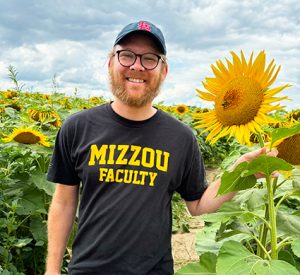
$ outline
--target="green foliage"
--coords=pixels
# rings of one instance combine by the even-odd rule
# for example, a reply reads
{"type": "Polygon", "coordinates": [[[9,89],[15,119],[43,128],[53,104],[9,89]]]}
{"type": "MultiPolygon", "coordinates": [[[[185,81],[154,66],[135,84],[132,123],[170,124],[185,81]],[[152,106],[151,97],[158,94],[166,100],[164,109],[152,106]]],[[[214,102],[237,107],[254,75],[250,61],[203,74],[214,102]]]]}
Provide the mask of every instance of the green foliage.
{"type": "Polygon", "coordinates": [[[287,138],[296,134],[300,133],[300,124],[297,124],[292,127],[288,128],[282,128],[274,129],[271,134],[272,140],[271,139],[271,144],[273,144],[277,141],[284,138],[287,138]]]}
{"type": "Polygon", "coordinates": [[[216,274],[216,266],[217,256],[213,253],[207,252],[200,256],[200,263],[191,263],[185,266],[176,272],[176,275],[192,274],[203,275],[212,275],[216,274]]]}
{"type": "Polygon", "coordinates": [[[14,87],[17,92],[20,93],[22,89],[24,86],[24,84],[20,84],[18,80],[18,73],[16,69],[11,65],[9,66],[8,67],[9,74],[8,75],[10,79],[11,79],[14,84],[15,87],[14,87]]]}
{"type": "Polygon", "coordinates": [[[14,274],[43,274],[46,248],[46,217],[47,211],[51,198],[36,182],[34,178],[41,174],[45,177],[45,170],[48,164],[43,163],[46,153],[49,160],[52,150],[46,151],[37,147],[33,150],[23,145],[16,146],[16,145],[6,144],[8,145],[0,145],[1,154],[0,163],[0,206],[1,210],[0,215],[0,265],[4,272],[8,271],[14,274]]]}
{"type": "Polygon", "coordinates": [[[232,241],[228,241],[221,247],[216,266],[217,274],[219,275],[238,274],[242,274],[253,275],[251,274],[267,275],[271,274],[274,275],[279,275],[286,274],[295,275],[299,274],[296,268],[284,261],[276,260],[267,261],[255,255],[250,252],[242,245],[238,242],[232,241]]]}
{"type": "Polygon", "coordinates": [[[173,217],[172,226],[172,232],[175,233],[185,233],[189,232],[189,222],[191,218],[192,217],[188,214],[185,202],[183,201],[178,193],[173,194],[172,203],[172,219],[173,217]]]}

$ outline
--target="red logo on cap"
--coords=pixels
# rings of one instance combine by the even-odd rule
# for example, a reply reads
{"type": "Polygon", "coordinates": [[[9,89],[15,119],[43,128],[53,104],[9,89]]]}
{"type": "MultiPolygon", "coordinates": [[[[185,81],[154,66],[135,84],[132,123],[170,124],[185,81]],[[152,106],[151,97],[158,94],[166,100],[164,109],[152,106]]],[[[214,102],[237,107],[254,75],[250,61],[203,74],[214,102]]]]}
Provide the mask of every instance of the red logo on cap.
{"type": "Polygon", "coordinates": [[[147,23],[143,21],[140,21],[138,25],[138,27],[140,30],[144,30],[149,31],[151,32],[151,28],[150,24],[147,23]]]}

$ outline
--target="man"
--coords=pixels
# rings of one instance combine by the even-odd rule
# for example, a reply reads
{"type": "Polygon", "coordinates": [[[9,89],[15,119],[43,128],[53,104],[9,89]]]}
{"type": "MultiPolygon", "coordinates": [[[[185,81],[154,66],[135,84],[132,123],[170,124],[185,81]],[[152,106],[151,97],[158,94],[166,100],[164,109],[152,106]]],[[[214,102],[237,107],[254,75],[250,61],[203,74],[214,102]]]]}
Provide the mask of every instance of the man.
{"type": "MultiPolygon", "coordinates": [[[[61,263],[77,209],[80,181],[81,184],[78,231],[73,244],[72,257],[69,267],[69,274],[121,274],[130,275],[173,274],[173,262],[171,252],[171,203],[172,195],[176,190],[183,197],[191,214],[196,215],[215,211],[224,202],[232,198],[233,194],[215,198],[220,181],[207,185],[202,158],[198,148],[196,139],[189,128],[185,125],[152,106],[152,102],[159,92],[160,86],[166,77],[168,70],[164,37],[160,30],[150,22],[141,21],[127,25],[118,35],[108,61],[111,90],[115,98],[114,102],[77,113],[66,120],[58,133],[53,156],[48,175],[49,180],[58,183],[49,212],[48,231],[48,253],[46,274],[60,274],[61,263]]],[[[238,162],[250,160],[265,152],[263,149],[241,157],[238,162]]]]}

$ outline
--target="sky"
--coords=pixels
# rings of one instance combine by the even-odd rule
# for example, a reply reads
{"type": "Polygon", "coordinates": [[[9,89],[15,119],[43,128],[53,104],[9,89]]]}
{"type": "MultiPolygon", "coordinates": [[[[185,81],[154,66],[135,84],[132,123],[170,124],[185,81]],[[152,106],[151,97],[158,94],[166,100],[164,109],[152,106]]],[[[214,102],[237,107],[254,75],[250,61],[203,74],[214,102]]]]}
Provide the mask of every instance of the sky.
{"type": "Polygon", "coordinates": [[[107,56],[119,31],[128,23],[144,20],[151,21],[163,31],[166,41],[169,72],[161,91],[155,102],[162,102],[166,105],[183,104],[202,107],[213,107],[211,103],[204,101],[197,96],[196,88],[204,90],[202,83],[206,77],[214,77],[210,66],[219,59],[225,62],[225,58],[232,60],[230,50],[239,53],[242,49],[248,59],[252,51],[256,57],[261,50],[265,50],[268,64],[274,58],[276,64],[282,66],[278,76],[271,88],[289,83],[293,86],[278,94],[293,99],[282,103],[290,110],[300,108],[300,0],[261,0],[221,0],[217,1],[201,0],[117,0],[113,1],[103,0],[66,0],[62,1],[56,0],[0,0],[0,90],[12,89],[13,85],[8,76],[8,66],[13,66],[18,72],[19,83],[24,84],[23,91],[50,93],[56,91],[70,95],[76,95],[84,97],[101,96],[108,100],[113,99],[109,90],[107,71],[107,56]]]}

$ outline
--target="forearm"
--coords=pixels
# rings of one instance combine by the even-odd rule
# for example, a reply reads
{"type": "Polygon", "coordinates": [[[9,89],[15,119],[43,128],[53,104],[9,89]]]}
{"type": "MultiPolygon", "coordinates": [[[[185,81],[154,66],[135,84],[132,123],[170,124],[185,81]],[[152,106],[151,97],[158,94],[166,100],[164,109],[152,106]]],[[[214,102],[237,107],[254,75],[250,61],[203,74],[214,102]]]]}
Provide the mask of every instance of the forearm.
{"type": "Polygon", "coordinates": [[[223,203],[229,201],[233,198],[236,193],[237,192],[232,192],[224,195],[218,196],[217,195],[219,187],[220,187],[221,181],[222,180],[218,179],[210,184],[199,201],[196,210],[196,215],[200,215],[206,213],[210,213],[214,212],[220,208],[223,203]]]}
{"type": "Polygon", "coordinates": [[[63,201],[58,200],[54,197],[49,211],[48,218],[48,251],[46,269],[46,274],[60,274],[61,266],[66,247],[74,221],[77,205],[77,199],[71,203],[67,204],[63,201]]]}
{"type": "Polygon", "coordinates": [[[203,194],[201,198],[197,201],[190,202],[186,202],[188,206],[190,213],[194,216],[200,215],[202,214],[215,212],[223,203],[232,199],[236,193],[237,192],[233,192],[220,196],[216,196],[221,183],[220,179],[219,179],[209,184],[209,185],[203,194]]]}

